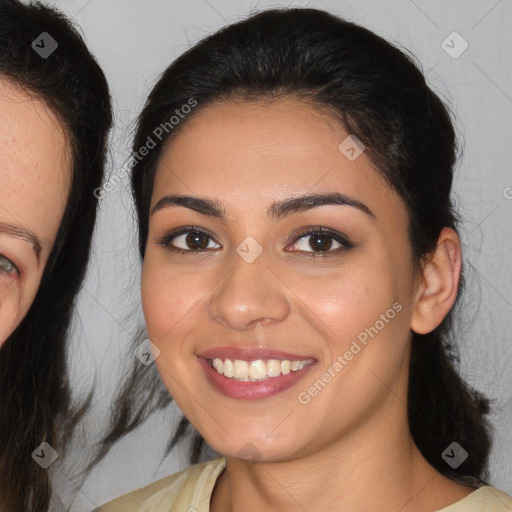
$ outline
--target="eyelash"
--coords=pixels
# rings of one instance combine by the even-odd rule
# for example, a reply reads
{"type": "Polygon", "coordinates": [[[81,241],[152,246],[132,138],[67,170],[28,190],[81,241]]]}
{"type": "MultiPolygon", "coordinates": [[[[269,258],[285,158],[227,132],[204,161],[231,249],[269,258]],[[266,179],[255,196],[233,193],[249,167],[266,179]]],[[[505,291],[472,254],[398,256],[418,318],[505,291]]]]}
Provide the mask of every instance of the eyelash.
{"type": "Polygon", "coordinates": [[[6,276],[12,275],[12,272],[13,271],[14,272],[18,275],[22,274],[19,270],[19,269],[15,263],[1,254],[0,255],[0,275],[8,275],[6,276]],[[11,267],[13,268],[11,272],[6,272],[1,270],[2,265],[6,265],[11,267]]]}
{"type": "MultiPolygon", "coordinates": [[[[354,246],[345,235],[321,226],[315,226],[299,233],[292,243],[292,245],[301,239],[310,236],[319,235],[331,238],[343,246],[334,250],[313,252],[305,251],[298,251],[307,257],[316,258],[330,256],[353,248],[354,246]]],[[[196,254],[208,251],[210,249],[196,250],[187,250],[176,247],[171,244],[172,240],[182,235],[192,233],[199,233],[213,239],[207,232],[200,228],[195,226],[188,226],[165,234],[157,243],[172,252],[180,254],[196,254]]]]}

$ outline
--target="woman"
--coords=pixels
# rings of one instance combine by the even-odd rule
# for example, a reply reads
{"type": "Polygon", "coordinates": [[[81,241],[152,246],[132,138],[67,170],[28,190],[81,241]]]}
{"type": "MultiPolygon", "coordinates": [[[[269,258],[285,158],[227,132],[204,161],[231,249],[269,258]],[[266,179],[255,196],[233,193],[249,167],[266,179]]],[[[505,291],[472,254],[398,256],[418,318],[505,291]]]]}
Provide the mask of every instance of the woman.
{"type": "Polygon", "coordinates": [[[25,5],[16,0],[1,0],[0,5],[0,355],[0,510],[5,511],[46,511],[50,505],[51,487],[48,468],[56,456],[63,457],[66,439],[80,414],[71,403],[66,364],[66,338],[75,300],[86,271],[97,208],[97,199],[93,192],[102,182],[107,136],[112,121],[109,91],[104,75],[75,28],[58,12],[39,5],[25,5]]]}
{"type": "MultiPolygon", "coordinates": [[[[151,138],[156,142],[145,158],[134,161],[132,182],[139,223],[139,247],[142,258],[142,306],[160,377],[186,417],[221,458],[191,467],[101,507],[104,512],[284,510],[416,511],[512,510],[512,499],[485,483],[490,442],[487,399],[467,387],[452,366],[450,318],[462,288],[461,246],[450,196],[457,143],[449,114],[439,98],[427,87],[420,71],[402,52],[368,30],[318,10],[296,9],[263,12],[226,28],[200,42],[167,69],[151,93],[140,117],[133,150],[138,151],[151,138]]],[[[118,400],[117,418],[103,448],[142,420],[146,412],[163,404],[161,395],[149,396],[146,379],[138,369],[118,400]],[[138,411],[129,399],[149,397],[138,411]]]]}

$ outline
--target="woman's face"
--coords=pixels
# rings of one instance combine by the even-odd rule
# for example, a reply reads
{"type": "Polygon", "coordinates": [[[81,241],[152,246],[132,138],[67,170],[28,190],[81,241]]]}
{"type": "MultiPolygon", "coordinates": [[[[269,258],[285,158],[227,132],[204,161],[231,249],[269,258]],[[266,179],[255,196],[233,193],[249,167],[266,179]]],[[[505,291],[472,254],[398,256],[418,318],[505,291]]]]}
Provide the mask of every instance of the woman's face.
{"type": "Polygon", "coordinates": [[[148,238],[142,274],[142,300],[149,338],[161,353],[155,361],[170,392],[186,416],[216,450],[228,456],[251,457],[263,460],[287,460],[326,448],[342,438],[399,411],[403,418],[407,379],[409,336],[416,281],[407,231],[408,219],[403,203],[387,185],[339,124],[303,101],[288,99],[269,103],[219,102],[197,111],[163,152],[154,182],[148,238]],[[315,234],[319,227],[327,233],[315,234]]]}
{"type": "Polygon", "coordinates": [[[67,201],[70,178],[71,159],[68,150],[69,146],[60,122],[46,105],[16,88],[7,80],[0,78],[0,345],[4,342],[20,323],[30,307],[36,294],[48,256],[55,240],[67,201]]]}

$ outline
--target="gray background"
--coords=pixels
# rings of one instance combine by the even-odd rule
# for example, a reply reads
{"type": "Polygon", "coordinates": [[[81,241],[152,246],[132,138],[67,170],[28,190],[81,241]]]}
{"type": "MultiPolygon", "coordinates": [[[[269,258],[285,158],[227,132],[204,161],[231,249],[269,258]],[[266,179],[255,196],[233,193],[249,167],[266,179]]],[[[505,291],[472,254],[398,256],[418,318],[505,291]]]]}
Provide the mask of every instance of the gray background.
{"type": "MultiPolygon", "coordinates": [[[[114,101],[116,124],[111,141],[110,173],[117,174],[130,153],[129,146],[136,116],[157,76],[172,60],[205,35],[255,10],[278,6],[307,6],[327,9],[359,23],[410,50],[420,60],[430,86],[452,105],[465,146],[456,177],[455,193],[464,224],[462,233],[468,284],[459,334],[462,373],[468,382],[495,399],[493,417],[495,443],[492,455],[492,484],[512,495],[512,261],[512,152],[509,137],[512,115],[512,73],[511,0],[451,0],[339,1],[286,2],[210,0],[51,0],[46,3],[59,8],[80,26],[86,40],[108,77],[114,101]],[[440,44],[455,30],[468,42],[469,48],[456,59],[447,54],[440,44]]],[[[112,392],[129,364],[140,364],[128,350],[132,335],[141,318],[138,293],[139,272],[132,204],[126,178],[103,199],[92,263],[84,290],[80,295],[71,350],[73,383],[78,395],[95,385],[94,405],[84,424],[80,443],[70,449],[65,465],[53,465],[58,488],[58,498],[73,511],[87,511],[112,498],[187,466],[184,446],[162,461],[164,446],[179,414],[174,408],[159,415],[117,445],[84,483],[76,473],[105,424],[112,392]]],[[[462,48],[456,38],[452,52],[462,48]]]]}

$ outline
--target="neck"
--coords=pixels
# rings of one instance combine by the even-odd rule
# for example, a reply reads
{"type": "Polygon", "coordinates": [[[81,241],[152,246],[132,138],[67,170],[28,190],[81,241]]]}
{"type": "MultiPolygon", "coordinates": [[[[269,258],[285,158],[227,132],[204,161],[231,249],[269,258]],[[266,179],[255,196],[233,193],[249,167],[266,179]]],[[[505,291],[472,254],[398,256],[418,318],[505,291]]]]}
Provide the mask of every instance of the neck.
{"type": "Polygon", "coordinates": [[[439,474],[423,457],[412,440],[408,426],[405,406],[395,398],[395,405],[384,414],[378,415],[355,432],[310,454],[287,461],[251,463],[228,457],[226,470],[218,481],[212,496],[210,511],[238,512],[247,510],[258,511],[308,511],[333,510],[357,512],[387,512],[391,511],[412,512],[429,512],[443,508],[466,496],[472,489],[455,483],[439,474]]]}

